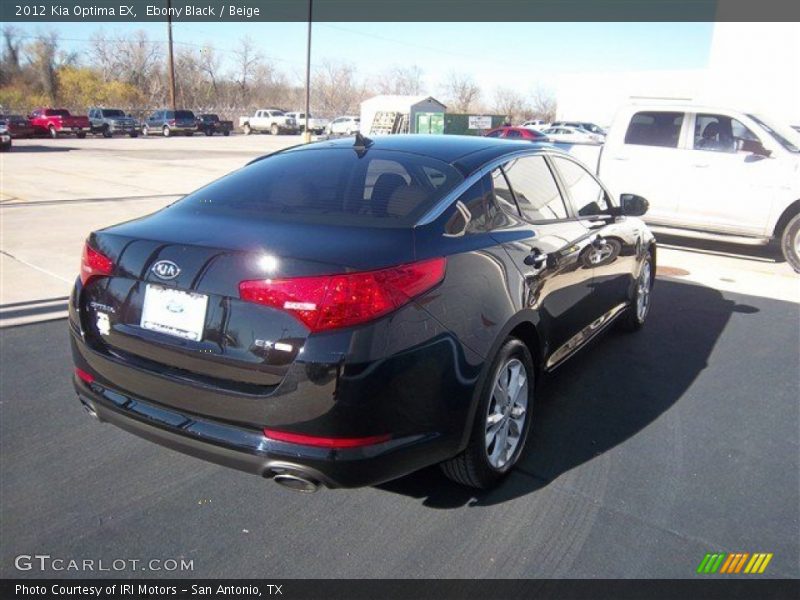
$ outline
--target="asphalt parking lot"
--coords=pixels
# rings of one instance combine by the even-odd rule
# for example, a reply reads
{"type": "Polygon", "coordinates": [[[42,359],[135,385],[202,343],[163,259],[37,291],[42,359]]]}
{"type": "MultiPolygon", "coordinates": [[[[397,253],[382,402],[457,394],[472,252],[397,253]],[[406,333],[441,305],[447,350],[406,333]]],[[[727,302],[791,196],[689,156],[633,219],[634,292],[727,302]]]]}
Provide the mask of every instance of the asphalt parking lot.
{"type": "Polygon", "coordinates": [[[69,559],[192,559],[192,572],[136,571],[93,573],[98,576],[293,577],[511,577],[690,578],[706,552],[770,552],[775,554],[765,577],[800,577],[800,379],[800,279],[769,250],[663,239],[651,318],[643,331],[632,335],[611,332],[543,382],[537,396],[531,443],[519,467],[499,489],[481,494],[451,484],[433,468],[375,488],[295,494],[272,483],[175,453],[88,418],[74,397],[64,308],[69,286],[76,273],[83,238],[92,229],[149,212],[262,154],[299,141],[295,136],[234,136],[227,138],[24,140],[2,158],[0,320],[0,473],[0,577],[85,577],[83,571],[16,571],[16,555],[42,553],[69,559]]]}

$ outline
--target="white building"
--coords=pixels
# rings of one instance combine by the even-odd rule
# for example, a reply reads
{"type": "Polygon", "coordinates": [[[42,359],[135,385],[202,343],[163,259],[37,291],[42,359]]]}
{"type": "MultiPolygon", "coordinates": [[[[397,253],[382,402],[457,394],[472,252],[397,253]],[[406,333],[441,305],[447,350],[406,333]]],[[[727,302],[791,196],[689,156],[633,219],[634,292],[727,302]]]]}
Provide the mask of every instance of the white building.
{"type": "Polygon", "coordinates": [[[618,107],[628,102],[649,99],[688,101],[760,112],[793,124],[800,124],[800,23],[715,23],[708,63],[703,69],[564,74],[560,77],[556,87],[558,120],[592,121],[600,125],[609,125],[618,107]]]}
{"type": "Polygon", "coordinates": [[[422,128],[429,129],[433,120],[435,127],[443,128],[446,106],[430,96],[422,95],[378,95],[361,102],[361,132],[367,135],[375,133],[372,129],[375,117],[378,113],[405,116],[407,125],[407,132],[412,133],[422,132],[422,128]]]}

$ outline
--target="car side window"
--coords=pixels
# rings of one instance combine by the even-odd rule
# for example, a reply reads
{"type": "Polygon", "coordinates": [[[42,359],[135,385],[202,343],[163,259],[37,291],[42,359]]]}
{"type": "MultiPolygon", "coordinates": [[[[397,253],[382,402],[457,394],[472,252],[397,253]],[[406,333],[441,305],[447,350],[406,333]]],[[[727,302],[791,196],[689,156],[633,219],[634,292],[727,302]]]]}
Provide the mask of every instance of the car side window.
{"type": "Polygon", "coordinates": [[[519,216],[520,214],[515,201],[506,177],[502,169],[498,168],[491,173],[491,188],[497,205],[515,216],[519,216]]]}
{"type": "Polygon", "coordinates": [[[704,114],[696,114],[693,148],[699,150],[735,153],[740,151],[745,152],[752,152],[761,145],[760,139],[738,120],[724,115],[704,114]]]}
{"type": "Polygon", "coordinates": [[[553,161],[556,168],[560,175],[575,214],[582,218],[602,214],[608,214],[610,206],[608,197],[604,189],[598,182],[584,167],[573,161],[562,157],[554,156],[553,161]]]}
{"type": "Polygon", "coordinates": [[[506,134],[507,139],[508,138],[518,138],[522,137],[519,131],[515,130],[508,130],[506,134]]]}
{"type": "Polygon", "coordinates": [[[502,130],[497,130],[489,132],[486,136],[486,137],[497,138],[502,136],[502,130]]]}
{"type": "Polygon", "coordinates": [[[676,112],[645,111],[634,114],[627,129],[624,141],[625,144],[677,148],[682,124],[684,117],[684,113],[676,112]]]}
{"type": "Polygon", "coordinates": [[[558,220],[567,218],[567,212],[565,204],[552,174],[543,156],[527,156],[510,162],[503,167],[508,179],[521,214],[527,220],[535,222],[558,220]]]}
{"type": "Polygon", "coordinates": [[[455,205],[455,209],[445,225],[445,234],[451,236],[491,231],[496,221],[498,209],[493,200],[491,192],[491,176],[487,174],[474,184],[465,192],[461,195],[455,205]]]}

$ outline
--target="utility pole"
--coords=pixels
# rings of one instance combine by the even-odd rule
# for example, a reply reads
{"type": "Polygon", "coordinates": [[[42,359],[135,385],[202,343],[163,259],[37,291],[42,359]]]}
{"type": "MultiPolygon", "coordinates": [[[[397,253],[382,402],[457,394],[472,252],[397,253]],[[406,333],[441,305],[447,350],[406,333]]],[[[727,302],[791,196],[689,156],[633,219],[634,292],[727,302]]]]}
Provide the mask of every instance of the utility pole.
{"type": "Polygon", "coordinates": [[[304,143],[309,143],[311,140],[311,133],[309,129],[310,97],[310,80],[311,58],[312,15],[313,7],[313,0],[308,0],[308,21],[307,44],[306,70],[305,103],[305,126],[303,138],[304,143]]]}
{"type": "Polygon", "coordinates": [[[170,106],[174,112],[176,109],[176,90],[174,68],[173,45],[172,27],[171,8],[171,0],[167,0],[168,39],[168,65],[169,87],[170,106]]]}

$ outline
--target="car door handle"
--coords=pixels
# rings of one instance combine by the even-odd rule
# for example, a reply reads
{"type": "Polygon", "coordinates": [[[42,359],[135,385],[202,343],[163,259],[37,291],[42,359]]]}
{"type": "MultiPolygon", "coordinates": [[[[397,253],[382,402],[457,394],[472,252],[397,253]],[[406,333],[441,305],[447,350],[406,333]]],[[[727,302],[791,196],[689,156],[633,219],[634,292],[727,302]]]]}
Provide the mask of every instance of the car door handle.
{"type": "Polygon", "coordinates": [[[534,247],[529,255],[525,257],[524,261],[523,261],[525,265],[535,267],[533,268],[539,269],[543,267],[547,261],[547,254],[542,252],[538,248],[534,247]]]}

